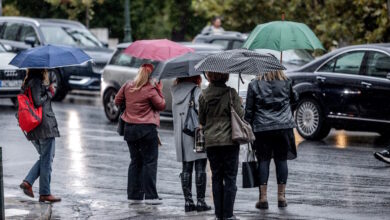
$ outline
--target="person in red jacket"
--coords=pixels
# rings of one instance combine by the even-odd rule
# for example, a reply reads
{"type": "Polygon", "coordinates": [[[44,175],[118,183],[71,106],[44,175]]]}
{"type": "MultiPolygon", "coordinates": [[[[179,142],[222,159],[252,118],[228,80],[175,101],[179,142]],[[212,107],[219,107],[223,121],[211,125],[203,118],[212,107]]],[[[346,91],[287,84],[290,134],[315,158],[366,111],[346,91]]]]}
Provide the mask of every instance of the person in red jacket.
{"type": "Polygon", "coordinates": [[[158,154],[158,146],[159,140],[157,130],[160,124],[160,119],[159,112],[165,109],[165,100],[162,93],[162,82],[157,83],[150,80],[150,75],[153,70],[153,64],[143,64],[140,68],[136,77],[133,81],[126,82],[120,89],[115,98],[115,104],[118,106],[125,105],[125,110],[121,117],[125,122],[124,138],[128,145],[130,153],[131,161],[128,171],[128,181],[127,192],[129,202],[135,204],[145,201],[146,204],[156,205],[161,203],[156,187],[157,166],[158,154]]]}

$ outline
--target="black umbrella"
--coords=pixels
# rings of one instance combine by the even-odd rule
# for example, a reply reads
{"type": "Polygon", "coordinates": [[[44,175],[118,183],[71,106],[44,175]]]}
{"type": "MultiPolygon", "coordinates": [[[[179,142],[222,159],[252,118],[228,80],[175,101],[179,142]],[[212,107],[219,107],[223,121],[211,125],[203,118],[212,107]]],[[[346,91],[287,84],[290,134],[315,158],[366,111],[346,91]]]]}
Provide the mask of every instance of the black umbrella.
{"type": "Polygon", "coordinates": [[[257,75],[278,70],[285,70],[286,68],[280,63],[276,57],[270,54],[262,54],[244,49],[237,49],[233,50],[230,50],[211,55],[208,56],[195,65],[195,70],[205,72],[211,72],[240,74],[257,75]]]}
{"type": "Polygon", "coordinates": [[[206,52],[196,52],[194,53],[188,53],[159,63],[156,68],[152,73],[152,77],[158,79],[158,80],[163,79],[170,78],[189,77],[197,75],[201,75],[203,73],[200,71],[196,71],[194,68],[195,64],[196,64],[210,54],[206,52]]]}

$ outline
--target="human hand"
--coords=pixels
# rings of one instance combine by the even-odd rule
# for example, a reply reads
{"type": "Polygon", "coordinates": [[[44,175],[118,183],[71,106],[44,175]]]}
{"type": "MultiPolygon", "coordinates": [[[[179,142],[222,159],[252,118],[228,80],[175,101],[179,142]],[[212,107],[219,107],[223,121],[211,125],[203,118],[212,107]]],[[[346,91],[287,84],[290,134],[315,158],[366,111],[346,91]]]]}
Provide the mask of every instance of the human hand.
{"type": "Polygon", "coordinates": [[[158,90],[162,90],[163,88],[163,84],[160,80],[159,82],[157,82],[156,81],[155,86],[158,90]]]}
{"type": "Polygon", "coordinates": [[[49,91],[52,95],[53,97],[55,93],[54,85],[52,84],[54,83],[50,84],[48,89],[49,91]]]}

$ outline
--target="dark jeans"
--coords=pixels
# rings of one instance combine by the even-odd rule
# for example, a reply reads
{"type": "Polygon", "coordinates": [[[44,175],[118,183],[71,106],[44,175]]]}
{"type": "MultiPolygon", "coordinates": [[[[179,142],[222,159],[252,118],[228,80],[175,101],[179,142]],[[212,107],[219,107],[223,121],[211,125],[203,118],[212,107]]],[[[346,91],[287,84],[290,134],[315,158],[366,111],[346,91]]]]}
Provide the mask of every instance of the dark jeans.
{"type": "Polygon", "coordinates": [[[235,198],[237,189],[236,182],[237,174],[238,170],[239,154],[239,146],[220,146],[216,147],[207,147],[207,156],[209,160],[212,173],[212,187],[214,202],[215,209],[215,213],[218,218],[229,218],[233,216],[233,211],[235,198]]]}
{"type": "MultiPolygon", "coordinates": [[[[274,159],[276,170],[277,184],[287,184],[288,172],[287,160],[282,160],[282,161],[274,159]]],[[[259,159],[259,168],[260,184],[263,185],[267,185],[268,180],[269,176],[269,172],[270,160],[266,160],[260,161],[259,159]]]]}
{"type": "Polygon", "coordinates": [[[48,138],[46,139],[41,139],[33,141],[32,142],[39,154],[39,158],[38,160],[31,169],[25,179],[30,185],[33,185],[36,179],[39,177],[39,195],[51,195],[50,187],[52,167],[52,163],[54,158],[55,152],[55,138],[48,138]]]}
{"type": "Polygon", "coordinates": [[[156,186],[157,167],[158,153],[158,141],[157,130],[151,132],[139,139],[135,141],[129,141],[127,142],[130,152],[131,162],[129,166],[128,175],[128,188],[127,186],[128,199],[134,200],[153,199],[157,199],[158,197],[156,186]]]}

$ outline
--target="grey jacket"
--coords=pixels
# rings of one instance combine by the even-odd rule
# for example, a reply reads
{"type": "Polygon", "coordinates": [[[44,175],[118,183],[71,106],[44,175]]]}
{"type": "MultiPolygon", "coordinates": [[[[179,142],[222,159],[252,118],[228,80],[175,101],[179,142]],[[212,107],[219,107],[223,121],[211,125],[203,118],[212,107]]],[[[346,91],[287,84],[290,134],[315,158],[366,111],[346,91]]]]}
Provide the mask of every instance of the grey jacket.
{"type": "Polygon", "coordinates": [[[31,78],[27,83],[25,88],[30,87],[31,89],[32,98],[35,107],[42,106],[42,121],[40,125],[30,132],[27,135],[28,140],[34,140],[50,138],[59,137],[60,135],[58,130],[57,121],[51,105],[51,100],[52,96],[47,87],[43,85],[42,81],[38,78],[31,78]]]}
{"type": "Polygon", "coordinates": [[[194,137],[189,136],[182,132],[187,115],[189,104],[191,97],[191,92],[195,87],[194,93],[195,105],[198,110],[199,107],[198,100],[201,90],[196,84],[188,82],[184,82],[177,85],[172,86],[171,90],[173,99],[172,103],[172,107],[174,130],[174,137],[176,149],[177,161],[180,162],[184,161],[188,162],[200,159],[206,158],[206,153],[196,153],[193,151],[194,143],[194,137]]]}
{"type": "Polygon", "coordinates": [[[254,132],[293,128],[296,127],[291,109],[291,104],[297,101],[297,94],[293,91],[291,80],[285,80],[261,81],[256,79],[251,82],[248,87],[245,112],[245,120],[251,124],[254,132]]]}

